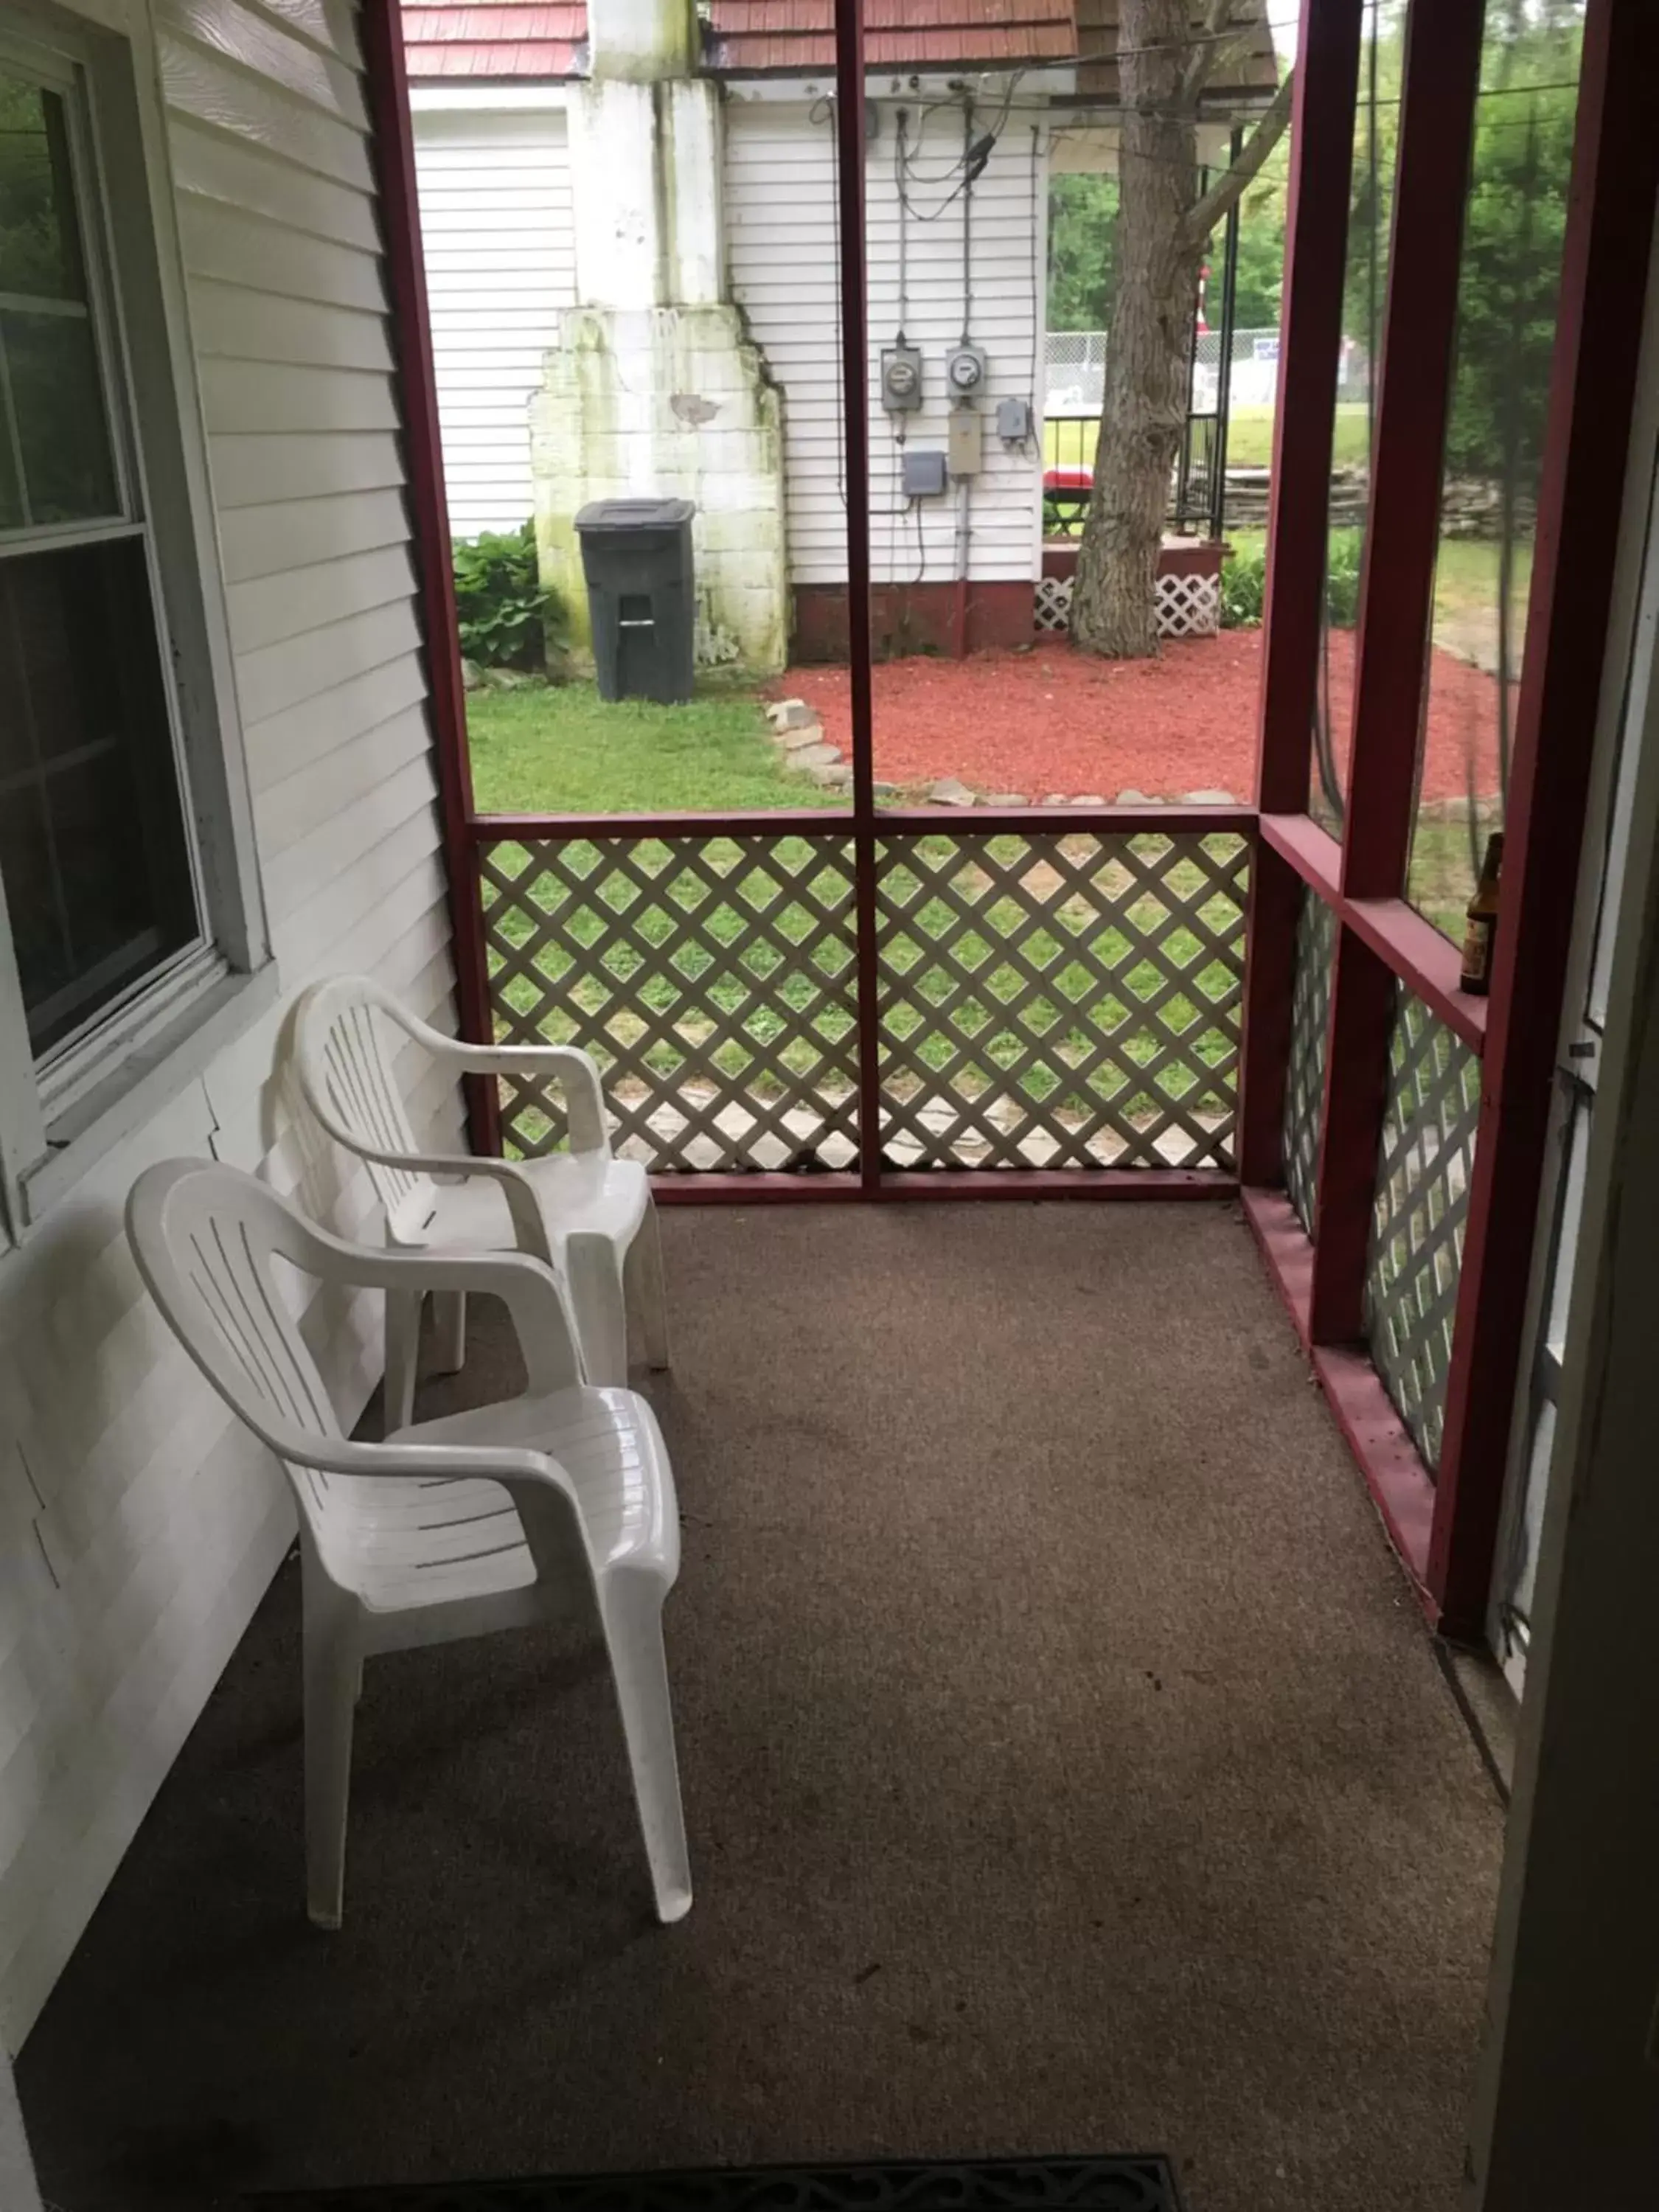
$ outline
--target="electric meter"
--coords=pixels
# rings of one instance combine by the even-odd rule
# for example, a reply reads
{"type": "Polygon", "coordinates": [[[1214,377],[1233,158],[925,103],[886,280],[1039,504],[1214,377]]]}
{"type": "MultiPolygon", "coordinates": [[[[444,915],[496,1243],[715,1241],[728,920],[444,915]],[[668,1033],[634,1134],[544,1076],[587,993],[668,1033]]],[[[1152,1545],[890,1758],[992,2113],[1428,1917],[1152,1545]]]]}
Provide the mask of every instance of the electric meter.
{"type": "Polygon", "coordinates": [[[922,404],[922,356],[917,349],[906,345],[896,345],[882,350],[880,390],[883,406],[889,413],[906,413],[919,410],[922,404]]]}
{"type": "Polygon", "coordinates": [[[953,349],[946,358],[946,382],[954,399],[964,400],[977,397],[983,386],[988,372],[985,354],[978,347],[964,343],[953,349]]]}

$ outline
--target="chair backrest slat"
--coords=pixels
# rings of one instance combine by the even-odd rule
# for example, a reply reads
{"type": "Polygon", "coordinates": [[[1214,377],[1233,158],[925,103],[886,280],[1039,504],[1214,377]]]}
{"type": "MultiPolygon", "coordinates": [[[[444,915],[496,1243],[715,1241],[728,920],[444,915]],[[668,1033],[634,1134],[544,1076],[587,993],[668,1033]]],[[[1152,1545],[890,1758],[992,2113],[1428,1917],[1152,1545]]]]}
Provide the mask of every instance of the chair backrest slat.
{"type": "Polygon", "coordinates": [[[333,1478],[304,1465],[304,1455],[318,1437],[338,1437],[342,1428],[323,1377],[279,1283],[275,1262],[280,1258],[311,1281],[325,1279],[310,1261],[317,1243],[307,1223],[270,1188],[227,1165],[176,1160],[149,1169],[135,1183],[127,1205],[128,1233],[140,1273],[183,1346],[226,1402],[283,1460],[314,1538],[326,1553],[336,1550],[327,1528],[333,1478]]]}
{"type": "MultiPolygon", "coordinates": [[[[413,1155],[420,1152],[394,1075],[386,1021],[398,1012],[394,1002],[368,978],[344,976],[329,981],[308,991],[297,1016],[295,1042],[301,1085],[313,1110],[331,1133],[352,1151],[413,1155]]],[[[367,1162],[371,1182],[390,1219],[397,1224],[418,1210],[430,1188],[430,1178],[420,1171],[372,1159],[367,1162]]]]}
{"type": "Polygon", "coordinates": [[[319,1374],[284,1303],[276,1294],[268,1252],[256,1259],[247,1223],[213,1219],[205,1232],[192,1231],[189,1242],[196,1264],[191,1274],[205,1305],[214,1313],[226,1342],[237,1352],[253,1387],[302,1431],[316,1434],[335,1433],[337,1425],[319,1374]]]}
{"type": "MultiPolygon", "coordinates": [[[[141,1173],[128,1196],[126,1218],[129,1240],[141,1275],[180,1343],[220,1396],[283,1462],[316,1553],[331,1580],[343,1589],[357,1589],[363,1566],[364,1487],[374,1474],[331,1474],[315,1467],[321,1440],[338,1440],[343,1426],[285,1289],[288,1270],[331,1294],[362,1283],[349,1249],[315,1229],[294,1206],[249,1175],[223,1164],[183,1159],[160,1163],[141,1173]]],[[[500,1539],[493,1528],[477,1558],[527,1542],[538,1577],[591,1594],[591,1570],[579,1512],[572,1498],[550,1487],[514,1500],[518,1533],[500,1539]]],[[[516,1259],[507,1265],[534,1269],[534,1261],[516,1259]]]]}

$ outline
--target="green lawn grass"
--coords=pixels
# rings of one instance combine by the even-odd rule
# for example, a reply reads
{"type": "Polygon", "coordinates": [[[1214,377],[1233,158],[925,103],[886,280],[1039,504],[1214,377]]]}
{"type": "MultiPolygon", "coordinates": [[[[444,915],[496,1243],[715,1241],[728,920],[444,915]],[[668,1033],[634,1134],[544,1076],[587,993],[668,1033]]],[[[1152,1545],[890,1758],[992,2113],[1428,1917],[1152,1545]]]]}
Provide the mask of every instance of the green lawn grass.
{"type": "MultiPolygon", "coordinates": [[[[1228,454],[1230,466],[1265,467],[1271,464],[1275,409],[1269,405],[1237,407],[1230,417],[1228,454]]],[[[1092,466],[1096,428],[1091,422],[1067,419],[1046,422],[1044,428],[1044,454],[1046,466],[1092,466]]],[[[1368,443],[1367,409],[1363,404],[1344,403],[1337,405],[1333,461],[1341,468],[1364,464],[1368,443]]]]}
{"type": "MultiPolygon", "coordinates": [[[[1231,465],[1266,467],[1271,465],[1275,409],[1269,405],[1237,407],[1229,418],[1228,459],[1231,465]]],[[[1366,462],[1369,440],[1367,408],[1361,403],[1341,403],[1336,406],[1333,449],[1333,465],[1344,468],[1363,465],[1366,462]]]]}
{"type": "MultiPolygon", "coordinates": [[[[618,1048],[671,1091],[703,1060],[761,1100],[844,1093],[851,1079],[823,1060],[846,1060],[854,1032],[852,869],[847,844],[784,834],[775,843],[698,839],[692,849],[634,838],[615,851],[592,840],[494,845],[489,865],[514,885],[491,929],[508,960],[550,921],[531,974],[501,974],[499,1000],[550,1042],[584,1043],[607,1066],[618,1048]]],[[[1131,1125],[1148,1126],[1170,1106],[1212,1117],[1231,1110],[1237,1014],[1215,1012],[1236,988],[1237,971],[1181,925],[1162,936],[1163,954],[1187,971],[1177,991],[1146,946],[1168,917],[1129,866],[1103,858],[1086,898],[1032,880],[1029,894],[995,896],[972,843],[940,835],[909,846],[917,863],[946,866],[952,896],[932,896],[899,854],[889,857],[885,894],[898,903],[883,954],[890,981],[881,1014],[884,1034],[911,1065],[884,1079],[896,1100],[935,1087],[967,1103],[1011,1091],[1073,1126],[1108,1105],[1131,1125]],[[1043,989],[1016,1015],[1033,967],[1043,989]],[[957,900],[974,910],[965,932],[957,900]]],[[[483,813],[665,814],[840,803],[781,767],[755,698],[712,685],[685,707],[601,702],[591,684],[482,690],[468,699],[476,804],[483,813]]],[[[1241,927],[1237,908],[1192,862],[1178,863],[1167,881],[1174,900],[1198,899],[1206,924],[1223,940],[1241,927]]],[[[540,1145],[553,1131],[538,1110],[520,1107],[514,1121],[517,1142],[540,1145]]],[[[1026,855],[1020,838],[988,840],[984,859],[1007,866],[1026,855]]],[[[1132,843],[1149,860],[1163,848],[1156,836],[1132,843]]],[[[1231,833],[1213,845],[1218,859],[1238,848],[1231,833]]]]}
{"type": "MultiPolygon", "coordinates": [[[[1456,651],[1456,638],[1484,617],[1495,626],[1499,571],[1499,546],[1490,541],[1446,538],[1438,546],[1435,576],[1435,612],[1437,629],[1447,634],[1437,641],[1456,651]]],[[[1517,633],[1524,611],[1532,563],[1532,547],[1528,543],[1514,548],[1514,590],[1517,633]]],[[[1259,554],[1265,546],[1265,532],[1259,529],[1228,529],[1227,541],[1237,554],[1259,554]]]]}
{"type": "MultiPolygon", "coordinates": [[[[1445,538],[1439,544],[1436,571],[1436,617],[1487,616],[1495,624],[1499,580],[1500,545],[1493,541],[1445,538]]],[[[1524,617],[1533,561],[1533,545],[1528,538],[1513,546],[1511,591],[1517,632],[1524,617]]]]}
{"type": "Polygon", "coordinates": [[[756,697],[711,686],[684,707],[639,702],[603,702],[591,682],[476,692],[468,698],[468,730],[476,804],[483,812],[620,813],[743,810],[845,803],[781,766],[756,697]]]}

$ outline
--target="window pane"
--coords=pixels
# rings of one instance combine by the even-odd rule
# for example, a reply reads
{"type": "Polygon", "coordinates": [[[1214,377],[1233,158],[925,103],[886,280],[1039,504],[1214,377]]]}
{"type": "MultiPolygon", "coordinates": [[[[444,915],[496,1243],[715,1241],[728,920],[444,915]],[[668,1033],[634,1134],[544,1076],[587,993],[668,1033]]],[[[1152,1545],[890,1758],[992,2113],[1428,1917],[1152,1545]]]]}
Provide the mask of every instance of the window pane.
{"type": "Polygon", "coordinates": [[[1574,132],[1583,0],[1540,0],[1520,12],[1507,0],[1489,0],[1472,173],[1462,249],[1455,375],[1443,482],[1433,628],[1420,754],[1419,789],[1407,896],[1446,935],[1460,938],[1489,831],[1503,825],[1521,666],[1574,132]]]}
{"type": "Polygon", "coordinates": [[[76,215],[64,104],[61,96],[0,70],[0,292],[64,300],[85,301],[86,287],[76,215]]]}
{"type": "Polygon", "coordinates": [[[82,262],[62,98],[0,72],[0,376],[6,405],[0,409],[0,529],[84,520],[118,513],[118,485],[82,262]]]}
{"type": "Polygon", "coordinates": [[[7,702],[0,747],[0,866],[34,1052],[46,1052],[159,962],[191,941],[198,926],[143,545],[137,538],[113,544],[0,560],[0,697],[7,702]]]}
{"type": "Polygon", "coordinates": [[[91,325],[85,315],[25,313],[0,313],[0,341],[9,376],[30,520],[38,526],[118,514],[118,500],[91,325]]]}
{"type": "Polygon", "coordinates": [[[9,434],[0,424],[0,532],[20,527],[25,520],[15,459],[9,434]]]}

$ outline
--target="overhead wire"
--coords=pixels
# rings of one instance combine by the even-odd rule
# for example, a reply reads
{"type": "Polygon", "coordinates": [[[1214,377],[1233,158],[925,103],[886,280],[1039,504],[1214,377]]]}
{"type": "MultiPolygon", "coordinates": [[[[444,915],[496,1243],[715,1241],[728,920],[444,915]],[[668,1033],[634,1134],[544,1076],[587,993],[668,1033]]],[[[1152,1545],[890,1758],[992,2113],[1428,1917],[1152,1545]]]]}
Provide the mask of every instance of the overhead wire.
{"type": "Polygon", "coordinates": [[[961,346],[968,347],[972,319],[971,234],[972,186],[976,174],[972,166],[974,103],[970,95],[963,105],[963,211],[962,226],[963,302],[961,346]]]}

